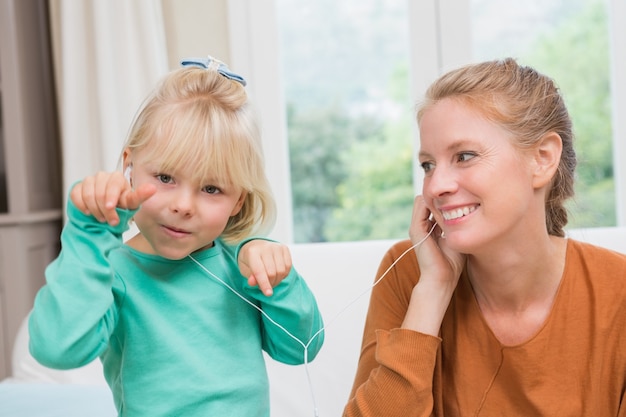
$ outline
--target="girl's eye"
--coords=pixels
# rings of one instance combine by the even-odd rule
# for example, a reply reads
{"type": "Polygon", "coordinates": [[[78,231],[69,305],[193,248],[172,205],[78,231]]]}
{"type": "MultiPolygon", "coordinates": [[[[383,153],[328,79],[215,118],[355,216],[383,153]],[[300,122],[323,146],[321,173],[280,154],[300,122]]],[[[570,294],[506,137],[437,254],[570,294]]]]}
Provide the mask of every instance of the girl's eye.
{"type": "Polygon", "coordinates": [[[217,187],[209,185],[210,186],[205,186],[203,189],[203,191],[209,194],[216,194],[220,193],[220,189],[217,187]]]}
{"type": "Polygon", "coordinates": [[[425,161],[427,162],[422,162],[420,165],[424,172],[427,173],[433,169],[434,165],[432,162],[425,161]]]}
{"type": "Polygon", "coordinates": [[[173,179],[170,175],[164,174],[157,174],[156,177],[159,181],[165,184],[168,184],[172,182],[173,180],[173,179]]]}
{"type": "Polygon", "coordinates": [[[459,153],[457,157],[458,162],[466,162],[472,159],[476,156],[476,154],[472,152],[461,152],[463,153],[459,153]]]}

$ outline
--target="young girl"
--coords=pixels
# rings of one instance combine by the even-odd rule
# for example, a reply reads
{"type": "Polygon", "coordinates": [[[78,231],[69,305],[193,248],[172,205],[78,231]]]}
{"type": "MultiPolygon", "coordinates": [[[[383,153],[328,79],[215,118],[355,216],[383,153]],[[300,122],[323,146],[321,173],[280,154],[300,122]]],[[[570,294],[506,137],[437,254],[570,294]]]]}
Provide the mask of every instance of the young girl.
{"type": "Polygon", "coordinates": [[[68,207],[69,220],[61,235],[62,252],[46,271],[47,284],[38,292],[29,323],[31,353],[42,365],[62,369],[79,367],[97,358],[102,359],[105,377],[112,391],[119,416],[269,416],[269,388],[262,350],[287,365],[313,360],[323,344],[323,334],[312,337],[324,326],[313,294],[292,266],[289,251],[284,245],[264,239],[249,238],[266,230],[274,221],[275,207],[264,171],[259,134],[244,88],[245,81],[210,56],[207,60],[183,61],[183,68],[171,72],[149,98],[135,120],[121,158],[126,177],[121,172],[99,173],[76,184],[71,191],[68,207]],[[121,238],[132,218],[139,232],[125,243],[121,238]],[[312,338],[306,359],[303,346],[312,338]]]}

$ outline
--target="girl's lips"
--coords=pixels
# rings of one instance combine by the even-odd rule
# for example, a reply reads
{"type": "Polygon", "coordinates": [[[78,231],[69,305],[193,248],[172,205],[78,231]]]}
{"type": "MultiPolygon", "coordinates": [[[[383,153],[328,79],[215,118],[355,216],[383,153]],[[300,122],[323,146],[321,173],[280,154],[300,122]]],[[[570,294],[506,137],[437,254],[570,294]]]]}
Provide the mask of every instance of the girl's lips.
{"type": "Polygon", "coordinates": [[[185,231],[185,230],[165,225],[162,225],[162,228],[167,232],[172,235],[179,236],[185,236],[190,234],[190,232],[185,231]]]}

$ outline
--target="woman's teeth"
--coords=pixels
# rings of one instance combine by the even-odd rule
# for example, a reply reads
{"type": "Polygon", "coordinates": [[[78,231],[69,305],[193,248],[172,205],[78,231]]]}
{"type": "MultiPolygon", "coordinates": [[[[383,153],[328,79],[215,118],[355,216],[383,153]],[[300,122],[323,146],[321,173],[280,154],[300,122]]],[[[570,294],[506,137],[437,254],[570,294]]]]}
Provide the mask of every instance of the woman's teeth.
{"type": "Polygon", "coordinates": [[[445,220],[451,220],[459,218],[467,215],[474,211],[475,211],[476,207],[474,206],[467,206],[465,207],[456,209],[448,211],[442,212],[442,214],[445,220]]]}

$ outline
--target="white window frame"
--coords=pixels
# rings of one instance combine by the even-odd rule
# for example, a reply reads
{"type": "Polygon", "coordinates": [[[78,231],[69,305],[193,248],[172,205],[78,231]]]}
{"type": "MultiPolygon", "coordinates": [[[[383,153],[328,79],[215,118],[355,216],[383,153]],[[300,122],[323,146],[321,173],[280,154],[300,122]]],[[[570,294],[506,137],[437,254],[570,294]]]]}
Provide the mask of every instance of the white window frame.
{"type": "Polygon", "coordinates": [[[616,194],[617,226],[626,226],[626,169],[623,164],[626,159],[626,43],[626,2],[622,0],[610,0],[609,16],[611,55],[611,68],[612,107],[614,172],[616,194]]]}
{"type": "Polygon", "coordinates": [[[278,208],[278,216],[276,224],[270,237],[285,243],[293,243],[293,219],[286,117],[279,52],[279,42],[274,0],[227,0],[230,56],[230,66],[248,79],[247,91],[258,112],[261,124],[266,164],[267,175],[273,190],[278,208]]]}
{"type": "MultiPolygon", "coordinates": [[[[249,93],[259,111],[262,126],[269,179],[273,187],[279,209],[277,224],[271,237],[287,243],[293,242],[293,222],[284,93],[278,47],[279,43],[275,0],[227,0],[229,21],[229,41],[231,65],[249,78],[249,93]]],[[[422,96],[427,86],[442,73],[471,60],[470,23],[470,0],[406,0],[408,5],[408,15],[410,31],[411,91],[416,100],[422,96]]],[[[626,25],[617,23],[626,21],[626,3],[622,0],[610,0],[610,29],[613,138],[614,171],[618,226],[626,226],[626,170],[622,164],[626,159],[626,66],[626,25]]],[[[414,169],[414,182],[418,193],[422,181],[420,170],[414,169]]],[[[414,136],[418,141],[417,130],[414,125],[414,136]]]]}

